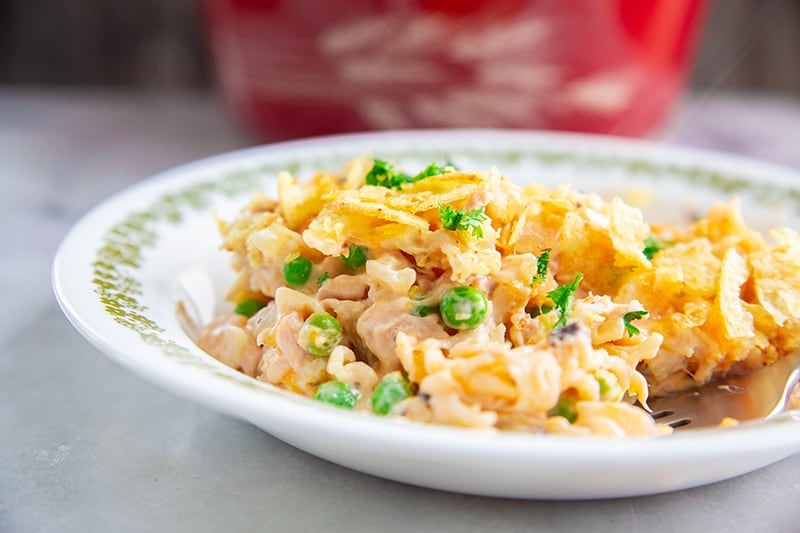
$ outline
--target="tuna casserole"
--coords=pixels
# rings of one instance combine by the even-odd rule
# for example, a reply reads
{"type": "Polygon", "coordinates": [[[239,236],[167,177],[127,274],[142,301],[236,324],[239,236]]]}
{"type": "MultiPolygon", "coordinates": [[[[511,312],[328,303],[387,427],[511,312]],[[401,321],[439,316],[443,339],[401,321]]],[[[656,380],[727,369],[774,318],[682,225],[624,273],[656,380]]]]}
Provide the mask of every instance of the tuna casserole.
{"type": "Polygon", "coordinates": [[[564,186],[551,190],[536,184],[519,187],[495,169],[485,172],[464,171],[448,163],[432,164],[414,175],[381,160],[364,158],[352,161],[341,171],[320,171],[303,182],[284,172],[279,177],[277,199],[257,192],[235,220],[219,222],[224,248],[232,253],[237,278],[228,294],[232,309],[205,326],[197,342],[210,355],[252,377],[338,407],[450,426],[564,434],[647,435],[669,432],[633,401],[646,405],[647,397],[703,384],[726,372],[741,372],[768,364],[800,346],[800,237],[790,229],[773,230],[767,238],[745,226],[735,202],[717,206],[687,227],[649,225],[640,210],[615,197],[609,201],[564,186]]]}

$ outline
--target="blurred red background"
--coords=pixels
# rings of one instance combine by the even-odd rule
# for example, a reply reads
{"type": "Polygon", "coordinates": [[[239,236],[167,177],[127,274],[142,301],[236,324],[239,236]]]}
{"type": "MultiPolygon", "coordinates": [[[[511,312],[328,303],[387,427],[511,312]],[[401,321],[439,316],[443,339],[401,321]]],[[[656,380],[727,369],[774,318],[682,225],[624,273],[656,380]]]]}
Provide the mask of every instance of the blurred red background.
{"type": "Polygon", "coordinates": [[[492,127],[537,128],[644,136],[661,125],[684,85],[705,12],[706,0],[472,0],[422,0],[403,2],[369,0],[323,3],[312,0],[205,0],[203,4],[211,51],[222,96],[237,119],[262,138],[285,138],[360,130],[438,127],[492,127]]]}

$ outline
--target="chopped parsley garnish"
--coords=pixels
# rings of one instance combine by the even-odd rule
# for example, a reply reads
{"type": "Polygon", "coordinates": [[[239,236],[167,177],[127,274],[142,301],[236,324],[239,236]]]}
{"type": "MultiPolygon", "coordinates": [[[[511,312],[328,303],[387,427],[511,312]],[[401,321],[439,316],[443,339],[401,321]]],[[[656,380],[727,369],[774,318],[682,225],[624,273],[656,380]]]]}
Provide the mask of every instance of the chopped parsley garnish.
{"type": "Polygon", "coordinates": [[[550,249],[546,249],[537,259],[537,271],[536,275],[532,278],[531,285],[538,283],[542,283],[545,281],[548,269],[549,262],[550,256],[550,249]]]}
{"type": "Polygon", "coordinates": [[[413,177],[410,181],[418,181],[425,178],[432,176],[439,175],[446,173],[447,169],[450,165],[443,167],[435,163],[430,163],[424,170],[413,177]]]}
{"type": "Polygon", "coordinates": [[[623,317],[624,326],[628,336],[632,336],[640,333],[640,329],[632,324],[631,325],[631,321],[642,318],[649,313],[645,310],[639,310],[626,313],[623,317]]]}
{"type": "Polygon", "coordinates": [[[644,242],[644,246],[642,253],[646,256],[648,260],[652,260],[656,253],[660,251],[667,245],[673,245],[675,241],[661,239],[653,235],[649,235],[644,242]]]}
{"type": "Polygon", "coordinates": [[[328,272],[326,271],[321,274],[317,279],[317,284],[321,286],[324,282],[331,278],[328,272]]]}
{"type": "Polygon", "coordinates": [[[454,231],[459,230],[470,231],[472,235],[478,238],[483,238],[483,222],[488,220],[488,216],[484,213],[485,207],[481,207],[470,211],[455,209],[447,205],[439,204],[438,208],[440,221],[445,229],[454,231]]]}
{"type": "Polygon", "coordinates": [[[402,184],[410,182],[410,176],[404,173],[397,171],[393,165],[383,160],[375,159],[372,167],[365,177],[365,181],[367,185],[382,186],[388,188],[400,189],[402,184]]]}
{"type": "Polygon", "coordinates": [[[424,170],[413,176],[407,174],[399,171],[391,164],[383,160],[375,159],[372,167],[365,177],[366,185],[382,186],[387,188],[400,189],[404,183],[413,183],[429,177],[446,173],[455,169],[454,165],[448,163],[444,166],[434,163],[429,164],[424,170]]]}
{"type": "Polygon", "coordinates": [[[554,329],[560,328],[566,326],[568,315],[571,310],[574,294],[583,278],[583,273],[578,273],[570,284],[560,286],[553,290],[546,293],[547,297],[551,299],[554,305],[554,308],[558,316],[558,321],[553,325],[554,329]]]}

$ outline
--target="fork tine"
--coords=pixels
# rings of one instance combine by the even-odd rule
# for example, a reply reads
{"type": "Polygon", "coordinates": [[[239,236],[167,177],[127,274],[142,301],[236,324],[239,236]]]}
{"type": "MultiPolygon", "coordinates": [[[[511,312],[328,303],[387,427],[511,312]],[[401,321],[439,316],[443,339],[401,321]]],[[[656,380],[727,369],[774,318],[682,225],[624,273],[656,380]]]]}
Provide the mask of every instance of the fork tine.
{"type": "Polygon", "coordinates": [[[675,413],[674,412],[669,410],[663,410],[651,413],[652,418],[657,420],[671,415],[675,413]]]}
{"type": "Polygon", "coordinates": [[[692,424],[693,420],[685,415],[686,407],[683,407],[680,400],[673,397],[656,398],[649,402],[650,414],[655,421],[661,424],[665,424],[675,429],[684,427],[692,424]]]}
{"type": "Polygon", "coordinates": [[[688,418],[677,415],[671,410],[662,410],[651,413],[651,417],[660,423],[668,425],[675,429],[681,427],[691,424],[692,420],[688,418]]]}
{"type": "Polygon", "coordinates": [[[668,425],[674,429],[680,428],[688,425],[692,423],[692,420],[687,418],[680,418],[682,419],[675,420],[671,422],[668,422],[667,425],[668,425]]]}

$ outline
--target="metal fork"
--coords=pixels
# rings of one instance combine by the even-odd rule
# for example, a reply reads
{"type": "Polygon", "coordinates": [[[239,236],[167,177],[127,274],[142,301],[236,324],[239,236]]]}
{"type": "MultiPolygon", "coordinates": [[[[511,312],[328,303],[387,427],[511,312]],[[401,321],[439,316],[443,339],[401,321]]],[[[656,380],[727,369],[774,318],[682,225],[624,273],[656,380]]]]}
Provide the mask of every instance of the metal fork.
{"type": "Polygon", "coordinates": [[[743,375],[731,376],[692,390],[668,396],[654,398],[648,401],[652,416],[660,423],[665,423],[678,430],[718,426],[727,416],[741,422],[772,417],[786,410],[792,391],[800,379],[800,350],[766,367],[751,371],[743,375]]]}

